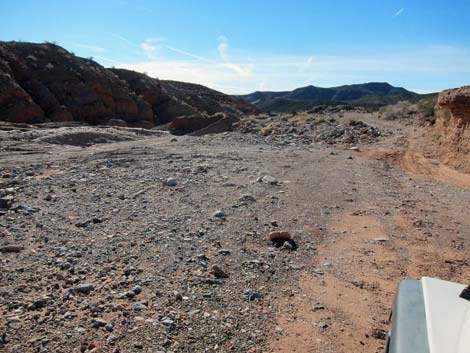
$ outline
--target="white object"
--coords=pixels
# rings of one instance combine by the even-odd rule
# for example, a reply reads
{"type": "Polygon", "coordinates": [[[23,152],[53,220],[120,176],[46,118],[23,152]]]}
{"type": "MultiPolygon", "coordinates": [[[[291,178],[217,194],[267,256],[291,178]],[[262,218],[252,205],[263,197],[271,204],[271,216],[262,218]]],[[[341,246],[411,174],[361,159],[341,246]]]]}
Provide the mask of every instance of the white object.
{"type": "Polygon", "coordinates": [[[466,353],[470,352],[470,301],[460,298],[460,294],[466,286],[462,284],[455,283],[427,277],[422,277],[422,284],[426,316],[426,322],[430,353],[466,353]]]}

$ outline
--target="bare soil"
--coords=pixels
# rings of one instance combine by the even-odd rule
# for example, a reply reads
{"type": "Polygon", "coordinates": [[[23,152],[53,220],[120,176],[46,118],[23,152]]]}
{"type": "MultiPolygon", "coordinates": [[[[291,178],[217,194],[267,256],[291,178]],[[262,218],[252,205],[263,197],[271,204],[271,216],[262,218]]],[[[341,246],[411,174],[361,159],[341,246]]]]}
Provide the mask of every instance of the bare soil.
{"type": "Polygon", "coordinates": [[[0,253],[0,352],[319,352],[323,353],[381,352],[395,290],[401,279],[431,276],[465,283],[470,282],[469,259],[470,234],[468,174],[456,173],[410,147],[410,139],[419,127],[379,119],[372,113],[335,114],[336,121],[347,126],[350,119],[360,120],[382,133],[372,139],[318,141],[313,137],[308,143],[294,131],[273,137],[235,132],[199,137],[174,137],[164,133],[153,136],[127,132],[122,140],[107,137],[106,143],[83,146],[49,143],[42,137],[55,132],[47,129],[22,132],[13,130],[1,132],[0,149],[1,188],[15,197],[11,207],[0,219],[0,246],[17,245],[20,251],[0,253]],[[277,249],[266,239],[271,231],[289,231],[298,246],[297,250],[277,249]],[[177,186],[167,186],[169,176],[176,179],[177,186]],[[213,269],[214,264],[227,275],[226,279],[213,269]]]}

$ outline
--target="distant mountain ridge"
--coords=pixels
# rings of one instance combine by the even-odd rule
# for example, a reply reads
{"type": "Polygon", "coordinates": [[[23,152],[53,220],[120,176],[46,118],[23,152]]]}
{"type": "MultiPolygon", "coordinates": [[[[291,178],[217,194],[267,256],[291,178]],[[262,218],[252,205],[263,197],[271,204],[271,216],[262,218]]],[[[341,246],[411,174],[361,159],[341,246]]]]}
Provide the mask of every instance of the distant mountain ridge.
{"type": "Polygon", "coordinates": [[[336,87],[326,88],[317,87],[312,85],[296,89],[292,91],[271,92],[267,91],[257,91],[250,94],[236,96],[265,111],[280,112],[285,112],[309,109],[315,106],[322,105],[335,105],[346,104],[350,105],[376,109],[389,104],[394,104],[400,101],[408,101],[415,102],[429,95],[424,95],[413,92],[400,87],[395,87],[387,83],[375,82],[370,83],[346,85],[336,87]]]}

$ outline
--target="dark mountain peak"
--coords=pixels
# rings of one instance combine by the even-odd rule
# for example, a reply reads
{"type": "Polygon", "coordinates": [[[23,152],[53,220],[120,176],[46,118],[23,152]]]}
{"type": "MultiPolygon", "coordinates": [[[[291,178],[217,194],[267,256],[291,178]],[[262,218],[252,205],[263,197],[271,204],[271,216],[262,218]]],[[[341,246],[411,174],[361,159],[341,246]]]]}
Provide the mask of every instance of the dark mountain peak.
{"type": "Polygon", "coordinates": [[[423,96],[407,90],[401,87],[395,87],[386,82],[369,82],[367,83],[345,85],[336,87],[324,88],[311,85],[299,88],[286,92],[257,92],[239,97],[254,104],[259,108],[269,111],[282,112],[297,110],[308,109],[318,105],[333,105],[346,104],[356,106],[372,108],[376,108],[401,101],[418,101],[423,96]]]}

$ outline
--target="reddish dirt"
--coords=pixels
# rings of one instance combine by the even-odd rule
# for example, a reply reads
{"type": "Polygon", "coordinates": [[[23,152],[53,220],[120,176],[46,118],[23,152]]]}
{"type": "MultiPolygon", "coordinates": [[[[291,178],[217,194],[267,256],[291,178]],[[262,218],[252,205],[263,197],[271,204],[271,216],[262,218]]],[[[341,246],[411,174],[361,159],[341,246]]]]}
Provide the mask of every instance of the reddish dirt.
{"type": "Polygon", "coordinates": [[[269,144],[263,137],[234,133],[197,138],[189,136],[180,137],[175,141],[168,135],[82,147],[47,144],[40,140],[21,140],[21,133],[5,133],[4,149],[0,151],[2,175],[14,174],[21,187],[15,192],[16,204],[39,208],[34,214],[10,211],[3,219],[3,245],[14,244],[24,246],[25,250],[17,254],[2,254],[8,259],[2,285],[22,307],[27,308],[47,290],[54,304],[39,310],[17,310],[3,302],[0,327],[8,325],[6,352],[41,352],[42,337],[49,338],[49,351],[79,352],[82,345],[101,344],[104,352],[135,351],[135,343],[143,347],[142,352],[170,351],[185,352],[278,352],[315,353],[382,352],[390,310],[397,286],[403,279],[429,276],[470,284],[469,262],[470,228],[468,205],[470,190],[465,185],[466,176],[446,169],[410,143],[413,132],[395,122],[384,122],[365,114],[354,118],[379,127],[385,136],[377,143],[351,150],[349,146],[317,144],[269,144]],[[103,328],[93,327],[93,313],[86,309],[99,300],[103,302],[102,318],[114,323],[113,333],[117,342],[107,344],[110,334],[103,328]],[[288,231],[299,247],[295,252],[274,248],[267,238],[272,231],[288,231]],[[73,261],[80,276],[59,269],[50,258],[62,259],[62,248],[81,252],[73,261]],[[97,289],[88,295],[63,300],[62,291],[70,287],[69,280],[74,284],[92,282],[97,289]],[[145,312],[134,312],[131,301],[118,296],[136,284],[141,282],[142,292],[136,300],[147,304],[145,312]],[[230,276],[222,284],[210,285],[205,281],[212,264],[227,270],[230,276]],[[169,331],[159,320],[168,315],[174,318],[176,327],[169,331]],[[143,270],[127,279],[123,276],[129,264],[143,270]],[[92,219],[100,214],[100,221],[83,229],[76,222],[92,219]],[[174,189],[161,184],[169,176],[175,176],[179,184],[174,189]],[[40,327],[30,318],[36,314],[46,318],[44,310],[50,313],[40,327]],[[256,300],[247,300],[244,290],[252,290],[262,296],[256,300]],[[211,216],[217,209],[226,212],[225,220],[216,220],[211,216]],[[242,194],[254,195],[256,202],[246,203],[239,201],[242,194]],[[64,322],[59,310],[69,311],[76,316],[64,322]],[[207,257],[207,269],[197,263],[207,257]],[[107,269],[108,263],[116,267],[116,273],[107,269]],[[276,182],[262,182],[268,176],[276,182]],[[176,292],[187,299],[176,299],[176,292]],[[189,316],[197,308],[200,314],[189,316]],[[16,321],[5,322],[14,315],[16,321]],[[148,277],[159,281],[146,282],[148,277]]]}
{"type": "Polygon", "coordinates": [[[403,200],[401,205],[395,207],[398,212],[388,211],[386,204],[374,199],[372,189],[370,199],[365,201],[360,212],[350,212],[335,214],[326,235],[314,227],[306,227],[305,231],[322,239],[321,244],[317,247],[318,255],[312,259],[307,271],[300,276],[298,286],[285,290],[275,327],[275,338],[271,341],[270,352],[282,353],[293,352],[301,353],[312,352],[330,353],[337,352],[383,352],[384,344],[383,338],[390,326],[388,319],[398,283],[404,278],[419,278],[427,276],[465,283],[470,283],[468,255],[464,245],[468,228],[462,228],[465,216],[455,217],[467,207],[452,197],[444,201],[441,195],[446,187],[452,189],[451,194],[467,193],[463,190],[470,189],[470,174],[448,167],[434,152],[437,145],[429,142],[430,129],[414,128],[406,130],[406,135],[396,136],[378,146],[361,148],[357,155],[363,158],[386,163],[397,175],[406,172],[416,191],[403,192],[403,182],[387,184],[388,193],[403,200]],[[431,197],[417,196],[423,192],[429,192],[431,197]],[[437,185],[440,191],[430,189],[430,185],[437,185]]]}
{"type": "Polygon", "coordinates": [[[405,276],[419,279],[422,275],[458,279],[465,283],[470,281],[470,274],[457,271],[455,267],[468,266],[465,256],[448,242],[443,243],[431,240],[404,215],[397,216],[389,223],[385,224],[376,216],[357,216],[344,214],[337,219],[331,229],[333,237],[318,247],[318,258],[315,262],[321,262],[323,266],[318,266],[324,274],[303,274],[299,279],[299,289],[293,296],[293,300],[287,297],[281,307],[276,330],[281,331],[272,342],[271,351],[280,353],[295,352],[382,352],[384,341],[381,339],[389,327],[388,319],[398,281],[405,276]]]}
{"type": "Polygon", "coordinates": [[[412,175],[441,181],[446,183],[450,183],[465,188],[470,189],[470,174],[459,171],[451,167],[436,159],[425,157],[422,152],[411,149],[399,150],[393,149],[389,150],[381,148],[371,148],[364,151],[362,155],[368,158],[379,160],[383,160],[389,162],[393,165],[397,166],[412,175]]]}

